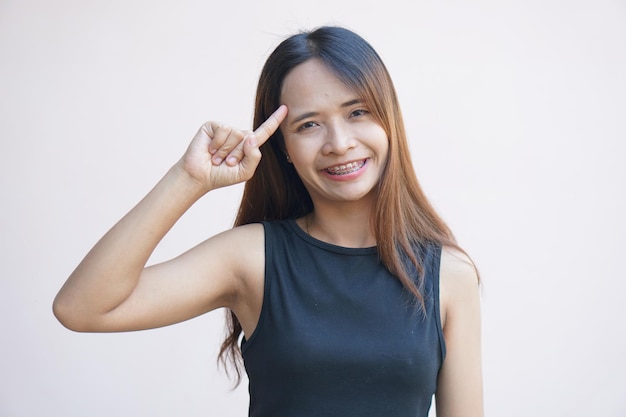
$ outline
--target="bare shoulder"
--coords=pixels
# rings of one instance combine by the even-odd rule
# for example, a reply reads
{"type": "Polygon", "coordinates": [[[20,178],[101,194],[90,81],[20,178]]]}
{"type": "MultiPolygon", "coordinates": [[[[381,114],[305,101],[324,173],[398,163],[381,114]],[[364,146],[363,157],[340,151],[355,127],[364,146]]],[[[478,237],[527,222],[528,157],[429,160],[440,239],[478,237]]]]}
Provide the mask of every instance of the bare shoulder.
{"type": "Polygon", "coordinates": [[[259,265],[264,263],[264,229],[262,224],[255,223],[237,227],[224,231],[205,242],[210,246],[216,246],[220,248],[219,252],[224,256],[223,260],[229,262],[238,276],[244,277],[249,268],[258,269],[259,265]]]}
{"type": "Polygon", "coordinates": [[[442,250],[440,269],[440,279],[441,285],[446,287],[447,290],[455,292],[459,291],[463,292],[468,289],[473,290],[477,288],[479,282],[478,277],[477,270],[474,264],[468,256],[462,252],[454,248],[445,245],[442,250]]]}
{"type": "Polygon", "coordinates": [[[235,296],[245,288],[241,285],[251,276],[255,276],[263,272],[264,258],[264,233],[262,224],[250,224],[229,229],[211,237],[178,257],[166,263],[187,276],[194,276],[201,280],[205,280],[213,286],[219,286],[222,293],[230,297],[235,296]]]}
{"type": "Polygon", "coordinates": [[[442,312],[442,321],[445,327],[446,319],[456,310],[463,305],[468,303],[473,304],[477,301],[478,297],[479,280],[477,271],[475,265],[467,255],[456,249],[445,245],[442,250],[440,268],[440,293],[442,312]]]}
{"type": "Polygon", "coordinates": [[[246,247],[262,245],[264,241],[264,229],[262,224],[258,223],[246,224],[248,225],[239,226],[229,229],[218,234],[214,238],[224,242],[228,241],[233,243],[237,243],[246,247]]]}
{"type": "Polygon", "coordinates": [[[220,252],[231,265],[231,267],[238,277],[246,279],[252,275],[256,276],[264,271],[265,237],[264,228],[262,224],[258,223],[254,223],[232,228],[217,235],[212,238],[215,242],[211,242],[221,248],[220,252]]]}

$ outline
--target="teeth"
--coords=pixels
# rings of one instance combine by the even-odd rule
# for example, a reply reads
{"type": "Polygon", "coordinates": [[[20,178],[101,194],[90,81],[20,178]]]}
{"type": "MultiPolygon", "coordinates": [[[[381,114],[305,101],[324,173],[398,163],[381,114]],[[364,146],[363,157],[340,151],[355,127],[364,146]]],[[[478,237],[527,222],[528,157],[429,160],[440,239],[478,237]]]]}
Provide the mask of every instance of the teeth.
{"type": "Polygon", "coordinates": [[[328,168],[325,171],[332,175],[345,175],[358,170],[365,164],[365,160],[361,161],[353,162],[343,165],[340,165],[328,168]]]}

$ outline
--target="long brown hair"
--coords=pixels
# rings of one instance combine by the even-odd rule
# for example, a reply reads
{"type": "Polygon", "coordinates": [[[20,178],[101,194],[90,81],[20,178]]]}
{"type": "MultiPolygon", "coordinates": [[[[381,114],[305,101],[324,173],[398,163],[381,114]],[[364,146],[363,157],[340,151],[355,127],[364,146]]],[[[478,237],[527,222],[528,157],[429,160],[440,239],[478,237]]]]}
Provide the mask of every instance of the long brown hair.
{"type": "MultiPolygon", "coordinates": [[[[413,167],[397,95],[389,74],[380,57],[367,41],[352,31],[339,27],[321,27],[313,31],[299,33],[283,40],[267,59],[260,76],[256,94],[254,121],[255,128],[264,122],[279,105],[283,80],[294,67],[314,58],[320,60],[363,99],[371,113],[384,129],[389,139],[389,157],[379,184],[377,201],[371,222],[381,262],[414,296],[417,303],[423,307],[422,285],[424,273],[420,255],[415,249],[428,242],[459,248],[450,230],[431,205],[420,187],[413,167]],[[413,278],[417,270],[418,279],[413,278]]],[[[261,147],[262,159],[253,177],[246,183],[235,226],[270,220],[293,219],[304,216],[313,210],[313,204],[307,191],[292,165],[284,157],[284,140],[279,130],[261,147]]],[[[219,358],[226,366],[229,358],[234,362],[238,381],[240,376],[241,353],[239,343],[242,327],[231,310],[227,318],[228,334],[221,347],[219,358]]]]}

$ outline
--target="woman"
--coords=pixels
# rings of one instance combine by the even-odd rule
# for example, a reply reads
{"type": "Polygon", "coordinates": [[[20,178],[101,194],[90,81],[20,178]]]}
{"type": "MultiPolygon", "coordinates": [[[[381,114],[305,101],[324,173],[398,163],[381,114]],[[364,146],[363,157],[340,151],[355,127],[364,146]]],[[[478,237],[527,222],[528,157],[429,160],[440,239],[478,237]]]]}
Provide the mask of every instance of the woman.
{"type": "Polygon", "coordinates": [[[323,27],[311,32],[297,34],[283,41],[269,57],[262,72],[257,92],[254,133],[211,122],[202,126],[184,154],[147,196],[104,236],[77,267],[55,299],[54,313],[65,326],[76,331],[104,332],[146,329],[177,323],[221,307],[229,308],[231,333],[222,346],[221,359],[243,360],[250,382],[250,416],[426,416],[435,393],[438,416],[482,416],[482,389],[480,355],[480,320],[477,272],[422,192],[413,171],[397,97],[386,68],[372,47],[355,33],[339,27],[323,27]],[[147,267],[148,258],[161,239],[191,205],[209,191],[247,180],[235,227],[209,239],[173,260],[147,267]]]}

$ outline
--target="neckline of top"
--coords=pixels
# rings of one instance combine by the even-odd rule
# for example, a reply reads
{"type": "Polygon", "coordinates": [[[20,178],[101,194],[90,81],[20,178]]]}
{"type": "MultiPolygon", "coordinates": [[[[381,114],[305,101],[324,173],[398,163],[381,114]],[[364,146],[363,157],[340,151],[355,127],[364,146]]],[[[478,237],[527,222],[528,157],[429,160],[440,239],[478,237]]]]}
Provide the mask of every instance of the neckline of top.
{"type": "Polygon", "coordinates": [[[289,219],[287,223],[296,234],[300,238],[306,242],[325,250],[338,253],[350,255],[362,255],[377,254],[377,246],[365,247],[346,247],[337,245],[320,240],[308,234],[297,224],[295,219],[289,219]]]}

